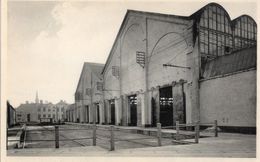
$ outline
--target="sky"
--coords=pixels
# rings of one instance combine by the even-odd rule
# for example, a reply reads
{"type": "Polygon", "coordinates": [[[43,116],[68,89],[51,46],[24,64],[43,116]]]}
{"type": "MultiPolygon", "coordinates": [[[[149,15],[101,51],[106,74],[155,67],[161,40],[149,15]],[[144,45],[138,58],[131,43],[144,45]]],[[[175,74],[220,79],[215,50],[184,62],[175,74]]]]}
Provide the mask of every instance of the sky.
{"type": "MultiPolygon", "coordinates": [[[[7,75],[6,79],[7,85],[7,98],[15,108],[26,101],[34,102],[37,90],[40,100],[56,103],[62,99],[69,103],[74,103],[74,94],[84,62],[90,62],[105,63],[127,9],[137,10],[177,15],[188,16],[196,11],[208,3],[207,1],[191,1],[187,2],[165,1],[164,0],[151,2],[139,1],[132,2],[128,1],[112,1],[108,2],[104,1],[82,1],[78,2],[74,1],[8,1],[8,8],[7,18],[8,32],[7,39],[8,44],[7,51],[7,75]]],[[[256,1],[232,1],[227,1],[221,2],[215,1],[226,9],[232,19],[244,14],[251,15],[256,21],[256,1]]]]}

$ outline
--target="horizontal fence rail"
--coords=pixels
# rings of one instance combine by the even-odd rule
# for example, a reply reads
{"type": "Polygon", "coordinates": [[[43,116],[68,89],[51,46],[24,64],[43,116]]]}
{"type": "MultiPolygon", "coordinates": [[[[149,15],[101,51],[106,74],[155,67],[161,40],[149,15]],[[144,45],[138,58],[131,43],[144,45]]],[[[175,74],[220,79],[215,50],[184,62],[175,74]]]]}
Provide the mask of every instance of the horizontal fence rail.
{"type": "MultiPolygon", "coordinates": [[[[54,142],[55,146],[55,148],[59,148],[60,146],[59,142],[62,141],[71,141],[78,144],[82,146],[87,146],[77,141],[87,140],[89,140],[93,139],[93,137],[89,137],[73,138],[69,138],[61,134],[60,133],[60,132],[65,131],[73,131],[78,130],[85,131],[89,131],[91,130],[83,129],[74,129],[76,128],[71,129],[67,129],[65,128],[59,129],[59,126],[46,127],[42,126],[38,129],[28,130],[25,125],[21,129],[22,132],[23,130],[23,138],[17,139],[8,139],[7,142],[16,142],[20,145],[22,145],[23,150],[24,149],[26,145],[26,142],[54,142]],[[27,135],[28,133],[33,134],[37,134],[37,132],[49,132],[49,133],[54,135],[54,139],[27,139],[27,135]],[[21,142],[22,144],[20,144],[21,142]],[[61,137],[63,138],[60,138],[61,137]]],[[[21,147],[16,146],[19,148],[21,147]]]]}
{"type": "Polygon", "coordinates": [[[176,121],[176,125],[174,126],[165,126],[161,128],[166,129],[172,129],[176,130],[175,141],[180,143],[181,139],[180,137],[186,135],[194,136],[195,143],[199,143],[200,134],[201,130],[200,131],[200,126],[213,126],[214,128],[214,136],[217,137],[218,137],[218,129],[217,120],[213,120],[215,121],[211,123],[200,123],[199,121],[195,123],[181,124],[178,122],[180,121],[176,121]],[[187,129],[192,130],[192,129],[195,131],[186,131],[187,129]],[[180,128],[185,128],[185,130],[181,130],[180,128]]]}
{"type": "Polygon", "coordinates": [[[81,146],[88,146],[78,141],[88,140],[92,141],[89,145],[96,146],[98,141],[101,142],[110,143],[105,146],[108,146],[110,151],[114,151],[116,147],[116,142],[120,142],[123,141],[135,143],[140,145],[155,146],[162,146],[163,135],[168,134],[162,129],[172,129],[176,131],[169,133],[171,137],[166,136],[171,139],[172,142],[181,143],[188,142],[183,140],[183,136],[189,136],[188,138],[194,139],[195,143],[199,143],[200,133],[200,126],[202,125],[213,126],[214,130],[214,136],[218,138],[218,130],[217,119],[213,123],[201,123],[200,122],[184,124],[176,120],[176,125],[172,126],[166,126],[162,127],[161,123],[157,123],[156,128],[144,130],[140,130],[140,128],[129,128],[111,125],[82,124],[76,123],[70,124],[77,127],[73,128],[66,128],[57,125],[53,126],[46,127],[42,126],[38,129],[33,129],[31,130],[26,128],[26,125],[23,126],[21,130],[23,134],[23,138],[17,139],[9,139],[8,142],[17,142],[22,145],[22,148],[25,148],[27,142],[53,142],[55,148],[60,148],[60,142],[65,142],[70,141],[78,144],[81,146]],[[36,132],[47,132],[53,135],[53,139],[27,139],[28,135],[36,132]],[[60,133],[68,131],[87,131],[86,136],[75,138],[69,138],[60,133]]]}

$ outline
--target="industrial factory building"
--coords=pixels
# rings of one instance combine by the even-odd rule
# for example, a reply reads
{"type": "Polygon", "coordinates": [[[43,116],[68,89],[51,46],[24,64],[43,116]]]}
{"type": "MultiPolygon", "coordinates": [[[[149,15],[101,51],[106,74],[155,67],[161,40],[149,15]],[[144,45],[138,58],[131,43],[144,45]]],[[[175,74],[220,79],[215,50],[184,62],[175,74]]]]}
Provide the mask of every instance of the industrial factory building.
{"type": "Polygon", "coordinates": [[[70,119],[74,121],[72,122],[80,122],[93,123],[95,119],[97,124],[98,123],[104,123],[104,108],[102,103],[103,99],[102,86],[103,80],[101,74],[102,70],[104,66],[103,64],[93,63],[86,63],[88,62],[84,63],[80,77],[75,94],[75,101],[74,110],[72,109],[67,113],[73,113],[73,117],[70,119]],[[95,114],[95,118],[93,116],[95,114]]]}
{"type": "Polygon", "coordinates": [[[256,52],[257,26],[255,21],[250,16],[244,15],[232,20],[226,10],[218,4],[210,3],[189,16],[180,16],[128,10],[123,21],[105,65],[99,65],[93,70],[94,64],[85,62],[75,96],[76,101],[74,122],[92,123],[95,121],[99,124],[108,124],[128,126],[153,127],[159,122],[164,126],[175,125],[176,121],[183,123],[193,123],[199,121],[203,123],[210,123],[217,119],[219,127],[226,128],[236,128],[255,130],[256,124],[256,52]]]}

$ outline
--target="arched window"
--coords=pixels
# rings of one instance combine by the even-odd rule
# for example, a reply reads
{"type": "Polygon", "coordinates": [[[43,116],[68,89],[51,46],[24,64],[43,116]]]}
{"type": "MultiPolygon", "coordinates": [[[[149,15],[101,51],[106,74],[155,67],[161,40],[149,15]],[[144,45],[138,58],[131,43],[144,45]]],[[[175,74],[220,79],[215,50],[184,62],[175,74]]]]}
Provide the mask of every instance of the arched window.
{"type": "Polygon", "coordinates": [[[232,38],[231,21],[229,16],[225,9],[219,5],[215,4],[209,4],[202,9],[202,11],[199,23],[199,33],[200,51],[202,59],[202,63],[205,61],[213,59],[218,56],[224,55],[229,53],[231,52],[233,47],[232,44],[232,38]]]}
{"type": "Polygon", "coordinates": [[[232,21],[232,25],[234,29],[234,49],[237,50],[244,48],[250,47],[256,45],[257,35],[256,37],[257,29],[256,23],[250,16],[244,15],[241,16],[237,18],[232,21]]]}

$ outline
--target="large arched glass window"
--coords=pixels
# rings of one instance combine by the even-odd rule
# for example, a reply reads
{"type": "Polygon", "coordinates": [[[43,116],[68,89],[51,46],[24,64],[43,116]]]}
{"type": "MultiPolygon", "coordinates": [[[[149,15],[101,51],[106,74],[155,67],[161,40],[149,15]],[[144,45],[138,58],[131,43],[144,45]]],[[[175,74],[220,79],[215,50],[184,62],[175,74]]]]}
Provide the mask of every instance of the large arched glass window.
{"type": "Polygon", "coordinates": [[[239,17],[232,21],[232,23],[234,30],[234,50],[238,50],[243,48],[247,48],[256,45],[257,35],[256,37],[257,29],[256,22],[250,17],[246,15],[243,15],[239,17]]]}
{"type": "Polygon", "coordinates": [[[200,19],[199,26],[199,33],[200,51],[202,59],[202,63],[208,60],[214,59],[215,57],[230,53],[231,52],[233,47],[232,44],[232,36],[231,23],[230,18],[228,14],[221,6],[213,4],[210,4],[203,9],[200,19]]]}

